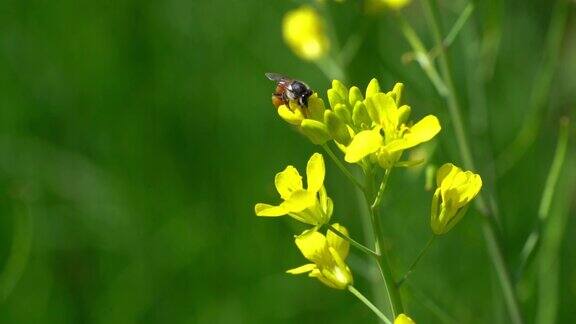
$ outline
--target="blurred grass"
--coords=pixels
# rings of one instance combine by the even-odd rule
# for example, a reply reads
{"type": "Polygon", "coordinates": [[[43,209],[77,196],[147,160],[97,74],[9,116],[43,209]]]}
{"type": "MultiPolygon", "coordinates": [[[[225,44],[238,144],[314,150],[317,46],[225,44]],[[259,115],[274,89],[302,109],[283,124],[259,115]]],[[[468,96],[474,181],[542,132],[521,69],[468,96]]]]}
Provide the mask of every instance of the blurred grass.
{"type": "MultiPolygon", "coordinates": [[[[202,323],[375,322],[374,316],[349,295],[329,289],[307,278],[286,276],[284,270],[303,263],[290,236],[302,229],[289,220],[270,221],[253,216],[253,203],[276,199],[272,176],[289,163],[302,169],[311,152],[319,151],[277,118],[269,99],[273,86],[262,74],[273,70],[303,79],[323,93],[329,83],[315,66],[300,61],[290,53],[280,39],[280,19],[294,2],[228,1],[58,1],[54,2],[5,0],[0,5],[0,269],[4,270],[11,257],[12,245],[26,239],[15,229],[26,209],[33,224],[29,257],[6,299],[0,302],[2,323],[202,323]]],[[[551,1],[476,1],[478,10],[452,47],[455,82],[467,108],[474,92],[466,90],[471,62],[464,61],[467,46],[476,46],[477,36],[500,27],[503,32],[485,88],[487,135],[475,138],[475,157],[482,162],[489,146],[497,155],[507,146],[524,123],[552,9],[551,1]]],[[[572,4],[550,97],[535,142],[510,172],[495,181],[507,254],[514,262],[536,221],[538,206],[557,137],[557,121],[562,114],[575,118],[576,96],[576,28],[572,4]]],[[[502,302],[480,232],[478,216],[472,211],[454,231],[435,243],[409,280],[453,317],[465,323],[501,322],[501,315],[487,311],[502,302]]],[[[351,83],[364,87],[370,78],[378,77],[385,88],[400,80],[406,83],[407,97],[416,116],[437,113],[445,126],[433,162],[458,161],[458,155],[447,111],[415,63],[401,65],[401,55],[410,50],[390,18],[370,22],[370,33],[347,69],[351,83]]],[[[424,172],[394,172],[382,210],[395,268],[405,269],[429,237],[428,216],[430,193],[424,191],[424,172]]],[[[566,206],[566,233],[559,249],[559,299],[557,322],[574,322],[576,256],[570,247],[575,231],[574,189],[567,184],[556,194],[566,206]]],[[[327,188],[335,202],[335,219],[348,223],[353,237],[363,237],[358,206],[350,194],[350,185],[333,164],[328,164],[327,188]]],[[[362,22],[353,1],[330,7],[341,44],[362,22]]],[[[422,323],[443,322],[414,295],[405,294],[409,312],[422,323]]],[[[406,14],[431,46],[418,2],[406,14]]],[[[534,319],[537,289],[522,289],[526,316],[534,319]]],[[[444,2],[446,27],[456,20],[460,3],[444,2]]],[[[575,157],[572,145],[566,161],[566,178],[573,179],[575,157]]],[[[359,290],[370,292],[369,281],[356,274],[359,290]]],[[[359,254],[351,267],[360,274],[363,260],[359,254]]],[[[476,121],[477,111],[465,109],[467,120],[476,121]]]]}

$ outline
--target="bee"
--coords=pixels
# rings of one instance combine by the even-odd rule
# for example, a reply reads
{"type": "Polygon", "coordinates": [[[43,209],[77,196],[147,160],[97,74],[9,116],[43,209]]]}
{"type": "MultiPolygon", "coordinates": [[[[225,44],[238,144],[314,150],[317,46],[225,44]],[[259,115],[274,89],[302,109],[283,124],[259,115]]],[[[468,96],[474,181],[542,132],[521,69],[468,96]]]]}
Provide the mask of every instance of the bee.
{"type": "Polygon", "coordinates": [[[272,96],[272,102],[277,108],[284,104],[288,105],[289,100],[295,100],[302,107],[307,107],[308,103],[308,99],[314,92],[303,82],[283,76],[283,75],[275,73],[266,73],[265,75],[269,80],[277,82],[277,86],[275,91],[272,96]]]}

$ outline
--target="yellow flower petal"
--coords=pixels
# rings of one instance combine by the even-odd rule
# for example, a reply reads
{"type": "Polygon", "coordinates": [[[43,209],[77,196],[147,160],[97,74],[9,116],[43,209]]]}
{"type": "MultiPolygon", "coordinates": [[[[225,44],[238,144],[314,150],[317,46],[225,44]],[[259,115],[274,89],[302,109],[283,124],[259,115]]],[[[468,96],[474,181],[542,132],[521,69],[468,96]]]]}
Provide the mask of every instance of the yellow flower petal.
{"type": "MultiPolygon", "coordinates": [[[[328,246],[334,248],[338,254],[343,260],[347,258],[349,251],[349,242],[330,230],[328,230],[326,237],[327,242],[328,246]]],[[[337,223],[332,225],[336,230],[345,235],[348,236],[348,230],[343,226],[337,223]]]]}
{"type": "Polygon", "coordinates": [[[370,116],[372,120],[380,124],[384,130],[386,134],[390,133],[395,132],[398,127],[399,123],[399,114],[398,109],[394,100],[392,96],[387,94],[382,93],[378,93],[365,100],[366,107],[370,116]]]}
{"type": "Polygon", "coordinates": [[[287,166],[282,172],[278,173],[275,177],[275,185],[279,194],[280,194],[281,198],[285,200],[290,198],[290,197],[294,191],[302,190],[303,188],[302,178],[296,168],[292,166],[287,166]]]}
{"type": "Polygon", "coordinates": [[[255,212],[257,216],[263,216],[274,217],[286,215],[289,212],[282,206],[275,206],[263,203],[259,203],[255,205],[255,212]]]}
{"type": "Polygon", "coordinates": [[[410,128],[407,134],[404,135],[408,142],[417,143],[413,145],[422,143],[428,141],[440,132],[441,128],[439,121],[436,117],[432,115],[428,115],[422,119],[417,123],[410,128]]]}
{"type": "Polygon", "coordinates": [[[428,115],[406,131],[402,138],[392,141],[385,146],[385,149],[390,152],[395,152],[407,149],[415,146],[424,142],[428,141],[434,137],[439,132],[441,128],[437,118],[431,115],[428,115]]]}
{"type": "Polygon", "coordinates": [[[322,186],[324,181],[325,173],[325,165],[324,160],[322,155],[318,153],[314,153],[308,161],[306,170],[307,176],[307,181],[308,185],[307,190],[314,193],[318,192],[322,186]]]}
{"type": "Polygon", "coordinates": [[[439,168],[437,172],[437,187],[441,186],[444,180],[450,173],[454,173],[460,171],[460,169],[452,164],[453,163],[446,163],[439,168]]]}
{"type": "Polygon", "coordinates": [[[376,152],[383,142],[382,136],[380,134],[380,128],[378,127],[372,130],[362,131],[357,134],[353,138],[351,143],[346,149],[345,161],[351,163],[355,163],[370,154],[376,152]]]}
{"type": "Polygon", "coordinates": [[[299,109],[298,109],[294,111],[290,110],[286,105],[280,105],[282,106],[278,107],[277,112],[281,118],[290,124],[297,126],[299,126],[304,118],[303,112],[299,109]]]}
{"type": "Polygon", "coordinates": [[[281,206],[287,210],[292,213],[298,213],[310,207],[314,206],[316,203],[316,194],[303,189],[299,190],[293,192],[290,197],[283,202],[280,206],[281,206]]]}
{"type": "Polygon", "coordinates": [[[286,272],[292,274],[300,274],[312,271],[317,268],[316,264],[312,263],[311,263],[299,267],[287,270],[286,272]]]}
{"type": "Polygon", "coordinates": [[[326,190],[324,186],[322,186],[318,192],[318,196],[320,204],[321,209],[323,210],[325,214],[327,219],[326,222],[329,220],[332,214],[333,210],[333,203],[331,199],[327,195],[326,190]]]}
{"type": "Polygon", "coordinates": [[[317,264],[321,263],[323,256],[326,252],[326,240],[325,236],[313,230],[309,230],[296,237],[295,242],[297,246],[302,253],[305,258],[317,264]]]}

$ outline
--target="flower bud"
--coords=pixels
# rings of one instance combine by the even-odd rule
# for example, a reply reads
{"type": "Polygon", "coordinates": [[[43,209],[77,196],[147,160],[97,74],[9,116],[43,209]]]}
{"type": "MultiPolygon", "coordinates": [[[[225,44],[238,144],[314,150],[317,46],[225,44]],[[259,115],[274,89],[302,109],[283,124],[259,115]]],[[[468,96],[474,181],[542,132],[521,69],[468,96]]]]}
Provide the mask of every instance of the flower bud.
{"type": "Polygon", "coordinates": [[[415,324],[415,322],[409,317],[402,313],[403,314],[399,314],[394,321],[394,324],[415,324]]]}
{"type": "Polygon", "coordinates": [[[351,140],[350,134],[346,125],[333,111],[327,110],[325,113],[325,122],[329,133],[332,138],[337,142],[344,145],[348,145],[351,140]]]}
{"type": "Polygon", "coordinates": [[[479,192],[482,186],[482,181],[480,176],[470,171],[464,171],[450,163],[446,163],[437,171],[437,188],[433,196],[431,210],[431,227],[434,234],[439,235],[446,233],[460,221],[466,212],[470,203],[476,196],[479,192]]]}
{"type": "Polygon", "coordinates": [[[326,125],[323,123],[315,120],[309,119],[304,119],[300,125],[300,129],[305,136],[309,138],[312,143],[319,145],[323,144],[331,139],[331,138],[326,125]]]}

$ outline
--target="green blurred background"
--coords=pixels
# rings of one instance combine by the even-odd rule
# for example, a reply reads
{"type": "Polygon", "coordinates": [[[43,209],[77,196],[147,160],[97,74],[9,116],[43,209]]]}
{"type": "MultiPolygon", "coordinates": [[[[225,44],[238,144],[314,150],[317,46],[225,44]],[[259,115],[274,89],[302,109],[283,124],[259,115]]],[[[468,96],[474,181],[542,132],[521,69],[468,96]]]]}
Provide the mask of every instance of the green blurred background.
{"type": "MultiPolygon", "coordinates": [[[[291,238],[303,228],[292,220],[257,219],[252,209],[255,202],[275,202],[277,198],[273,183],[274,174],[290,163],[302,170],[315,147],[278,118],[269,100],[275,84],[265,79],[264,72],[279,72],[302,79],[324,96],[330,82],[315,65],[295,58],[280,38],[282,14],[298,6],[298,2],[243,0],[92,1],[80,0],[2,0],[0,8],[0,323],[323,323],[376,322],[372,313],[349,294],[327,288],[314,280],[286,275],[283,271],[304,263],[291,238]]],[[[499,208],[505,252],[514,268],[523,243],[536,221],[538,207],[556,144],[559,117],[572,115],[576,106],[576,16],[573,2],[562,9],[568,16],[555,63],[545,48],[555,0],[478,1],[474,14],[451,48],[456,80],[479,168],[499,208]],[[501,154],[530,116],[535,116],[535,141],[507,174],[491,178],[491,156],[501,154]],[[534,85],[547,61],[552,67],[550,92],[545,89],[543,109],[536,112],[530,109],[540,88],[534,85]],[[493,68],[477,72],[477,59],[493,62],[493,68]],[[478,77],[486,79],[484,91],[478,77]]],[[[420,323],[507,323],[502,298],[481,232],[479,215],[472,211],[451,233],[436,241],[403,291],[409,313],[420,323]]],[[[444,125],[431,163],[460,162],[447,109],[416,63],[402,63],[401,56],[410,50],[391,15],[366,18],[355,0],[340,4],[327,3],[341,44],[368,25],[360,50],[347,68],[348,84],[363,87],[375,76],[385,89],[402,80],[415,116],[436,113],[444,125]]],[[[557,306],[557,323],[575,322],[576,274],[574,185],[576,164],[573,138],[552,203],[551,214],[558,219],[551,252],[531,265],[517,286],[528,323],[533,323],[539,292],[552,291],[546,298],[557,306]],[[541,274],[550,270],[550,286],[542,287],[541,274]]],[[[431,193],[424,190],[424,169],[395,172],[383,205],[385,230],[396,274],[403,272],[430,236],[428,220],[431,193]]],[[[327,190],[335,202],[335,220],[346,224],[354,237],[364,241],[360,203],[346,180],[328,160],[327,190]]],[[[349,260],[359,289],[371,296],[372,265],[354,250],[349,260]]],[[[429,46],[433,44],[417,0],[405,11],[429,46]]],[[[446,26],[451,26],[466,3],[446,0],[441,7],[446,26]]]]}

